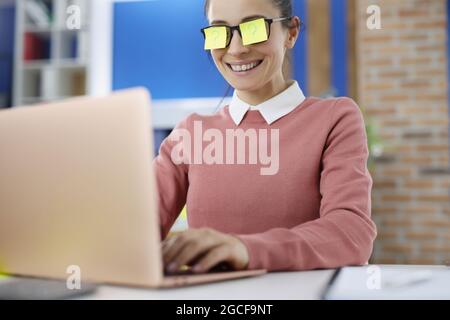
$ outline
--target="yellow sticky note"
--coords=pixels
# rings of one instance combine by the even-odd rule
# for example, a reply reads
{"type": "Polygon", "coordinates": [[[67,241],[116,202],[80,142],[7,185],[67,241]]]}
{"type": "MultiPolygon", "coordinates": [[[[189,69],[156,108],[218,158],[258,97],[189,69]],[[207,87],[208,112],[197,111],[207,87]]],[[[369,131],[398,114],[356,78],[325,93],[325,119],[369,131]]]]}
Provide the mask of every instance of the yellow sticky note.
{"type": "Polygon", "coordinates": [[[215,27],[211,28],[205,29],[205,50],[217,49],[226,47],[227,36],[227,32],[226,27],[215,27]]]}
{"type": "Polygon", "coordinates": [[[268,38],[265,20],[263,19],[259,19],[257,20],[251,21],[243,23],[240,26],[242,37],[243,45],[248,45],[266,41],[268,38]]]}

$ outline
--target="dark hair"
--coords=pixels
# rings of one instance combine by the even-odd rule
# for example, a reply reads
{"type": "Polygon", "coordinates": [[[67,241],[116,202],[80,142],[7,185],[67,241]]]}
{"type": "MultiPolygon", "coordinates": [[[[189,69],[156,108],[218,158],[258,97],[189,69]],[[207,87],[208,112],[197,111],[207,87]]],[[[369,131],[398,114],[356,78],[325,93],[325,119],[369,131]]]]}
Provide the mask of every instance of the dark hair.
{"type": "MultiPolygon", "coordinates": [[[[281,14],[280,17],[292,17],[293,15],[293,11],[292,0],[270,0],[273,2],[274,6],[278,8],[281,14]]],[[[208,14],[209,7],[210,3],[210,0],[205,0],[205,7],[204,5],[205,16],[209,15],[208,14]]],[[[283,26],[287,28],[291,27],[291,20],[287,20],[282,22],[283,26]]]]}

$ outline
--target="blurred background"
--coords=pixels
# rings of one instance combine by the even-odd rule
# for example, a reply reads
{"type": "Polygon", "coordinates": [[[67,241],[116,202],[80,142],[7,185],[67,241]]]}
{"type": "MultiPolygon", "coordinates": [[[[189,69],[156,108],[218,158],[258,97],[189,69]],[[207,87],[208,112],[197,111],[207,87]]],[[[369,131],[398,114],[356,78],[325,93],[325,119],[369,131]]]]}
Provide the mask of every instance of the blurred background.
{"type": "MultiPolygon", "coordinates": [[[[372,197],[372,214],[379,231],[371,263],[440,264],[450,261],[450,186],[449,149],[449,53],[448,44],[450,5],[448,0],[293,0],[295,14],[301,18],[305,26],[295,49],[291,54],[290,73],[300,84],[306,95],[323,97],[350,96],[359,104],[365,118],[370,150],[369,166],[374,182],[372,197]]],[[[0,0],[0,108],[20,107],[82,95],[102,95],[114,90],[144,85],[151,91],[153,99],[153,125],[157,152],[160,143],[180,120],[192,112],[209,114],[228,101],[223,99],[228,87],[203,49],[203,39],[199,29],[207,25],[203,12],[203,1],[171,0],[132,1],[94,0],[0,0]]],[[[174,228],[179,230],[187,227],[183,215],[174,228]]]]}

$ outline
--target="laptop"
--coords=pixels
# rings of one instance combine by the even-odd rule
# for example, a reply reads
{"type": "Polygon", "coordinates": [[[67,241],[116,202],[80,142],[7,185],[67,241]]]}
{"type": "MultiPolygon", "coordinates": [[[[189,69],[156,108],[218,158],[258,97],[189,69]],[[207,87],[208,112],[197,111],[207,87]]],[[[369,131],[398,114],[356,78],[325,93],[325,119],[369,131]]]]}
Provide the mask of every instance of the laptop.
{"type": "Polygon", "coordinates": [[[108,96],[96,98],[84,97],[29,107],[14,108],[0,112],[0,273],[37,278],[65,280],[74,275],[72,271],[76,269],[82,282],[157,288],[167,288],[262,275],[266,270],[254,270],[217,272],[195,275],[164,275],[162,257],[156,183],[152,170],[153,148],[150,108],[150,94],[146,89],[136,88],[117,92],[108,96]]]}

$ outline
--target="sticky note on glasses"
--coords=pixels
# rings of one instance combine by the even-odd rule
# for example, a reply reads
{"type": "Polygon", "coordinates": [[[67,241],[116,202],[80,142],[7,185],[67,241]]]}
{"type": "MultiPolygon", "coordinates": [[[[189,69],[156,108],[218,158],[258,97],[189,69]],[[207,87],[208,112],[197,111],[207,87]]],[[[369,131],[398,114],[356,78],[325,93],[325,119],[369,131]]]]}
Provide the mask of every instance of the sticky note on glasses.
{"type": "Polygon", "coordinates": [[[242,36],[243,45],[249,45],[259,43],[268,40],[268,34],[265,19],[259,19],[251,21],[240,24],[240,28],[242,36]]]}
{"type": "Polygon", "coordinates": [[[226,27],[212,27],[204,30],[205,36],[205,50],[218,49],[222,49],[226,47],[227,37],[227,31],[226,27]]]}

